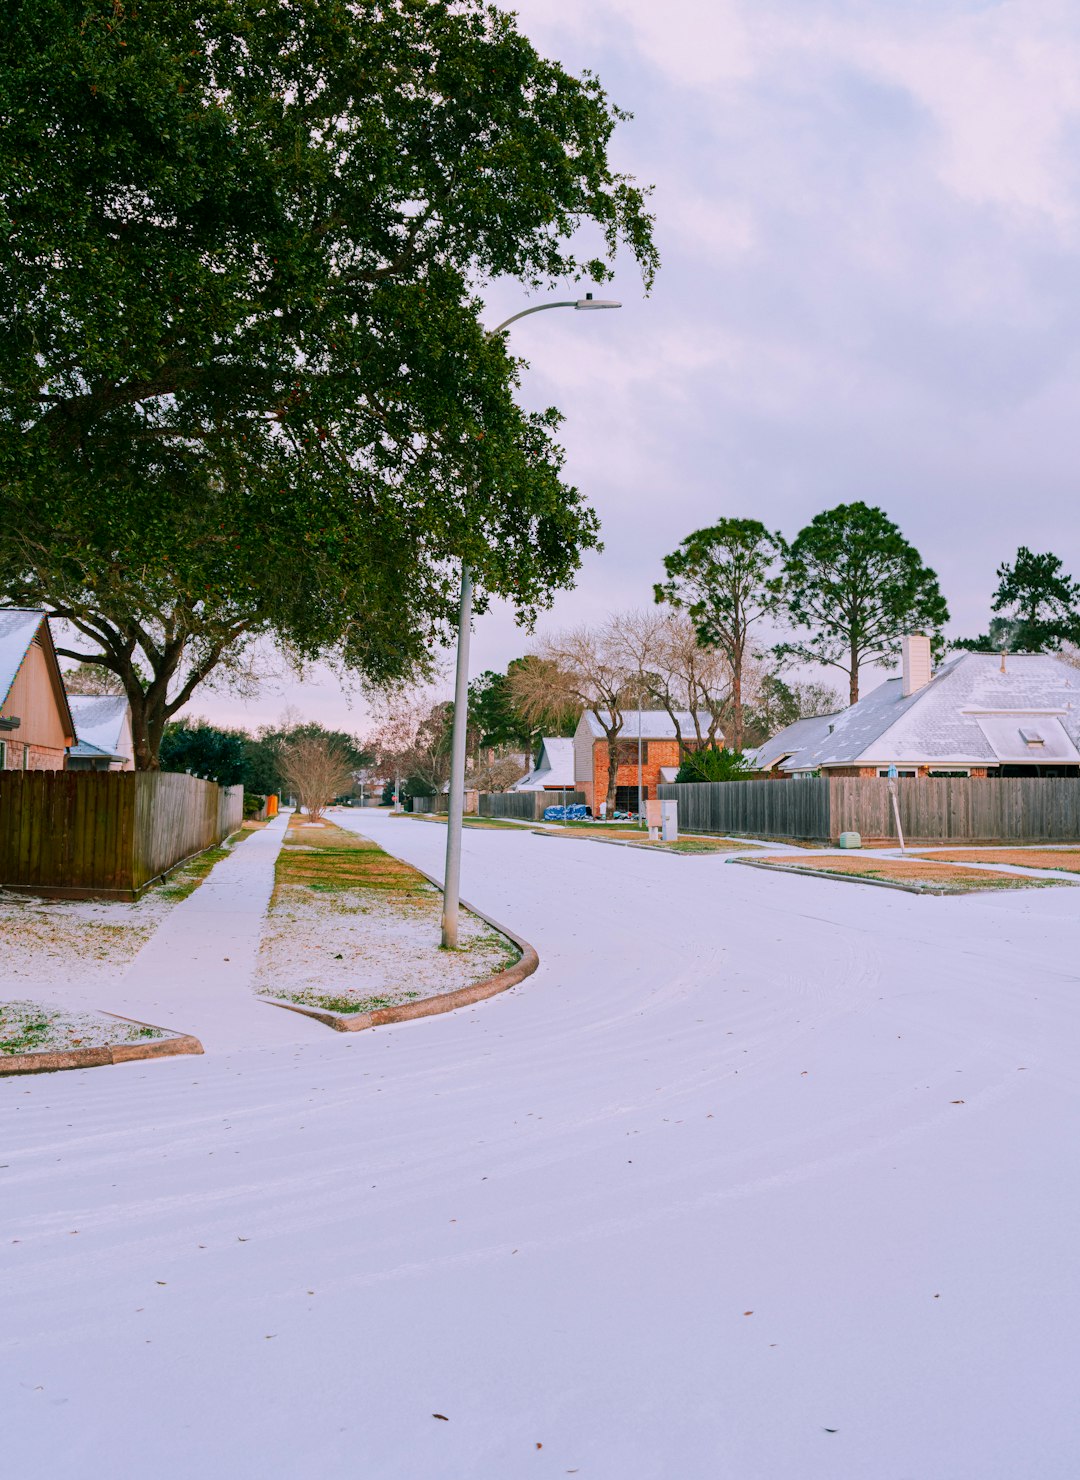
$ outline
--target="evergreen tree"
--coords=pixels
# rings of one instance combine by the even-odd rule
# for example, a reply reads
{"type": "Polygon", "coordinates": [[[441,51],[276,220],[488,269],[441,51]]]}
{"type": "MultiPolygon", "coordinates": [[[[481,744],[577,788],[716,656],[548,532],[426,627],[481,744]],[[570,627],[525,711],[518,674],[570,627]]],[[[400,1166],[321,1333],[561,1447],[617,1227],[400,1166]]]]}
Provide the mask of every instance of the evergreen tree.
{"type": "Polygon", "coordinates": [[[1021,545],[1012,564],[1004,563],[997,569],[998,585],[990,606],[994,613],[987,634],[976,638],[959,640],[953,645],[970,651],[1058,652],[1063,644],[1080,645],[1080,582],[1074,581],[1064,570],[1062,559],[1049,552],[1038,554],[1021,545]]]}
{"type": "Polygon", "coordinates": [[[949,615],[935,572],[924,565],[921,556],[880,508],[857,502],[819,513],[794,539],[784,564],[785,605],[793,625],[808,630],[808,636],[779,644],[776,655],[837,667],[848,675],[849,703],[859,701],[859,669],[865,664],[890,665],[899,654],[901,637],[907,632],[927,632],[940,648],[940,631],[949,615]]]}

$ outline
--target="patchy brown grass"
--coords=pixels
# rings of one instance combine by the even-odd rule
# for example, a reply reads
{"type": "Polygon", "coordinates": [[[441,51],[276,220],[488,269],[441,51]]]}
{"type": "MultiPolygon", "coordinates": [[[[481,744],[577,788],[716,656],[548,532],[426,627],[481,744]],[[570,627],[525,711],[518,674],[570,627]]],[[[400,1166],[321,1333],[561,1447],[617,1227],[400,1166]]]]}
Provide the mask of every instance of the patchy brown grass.
{"type": "Polygon", "coordinates": [[[646,829],[620,828],[604,825],[590,827],[579,824],[575,826],[551,826],[535,830],[542,836],[548,835],[624,842],[650,850],[688,854],[747,851],[759,846],[749,842],[732,841],[705,835],[682,834],[677,841],[650,840],[646,829]]]}
{"type": "Polygon", "coordinates": [[[1080,848],[982,848],[920,855],[928,859],[959,864],[971,862],[1000,864],[1073,873],[1080,873],[1080,848]]]}
{"type": "Polygon", "coordinates": [[[931,862],[920,859],[889,859],[833,856],[811,859],[781,855],[761,858],[760,862],[771,865],[779,865],[808,873],[827,873],[852,877],[888,881],[932,889],[943,889],[950,893],[963,893],[981,890],[998,890],[1037,887],[1050,881],[1034,879],[1022,875],[976,870],[945,862],[931,862]]]}
{"type": "Polygon", "coordinates": [[[319,893],[340,893],[350,891],[370,891],[382,897],[392,897],[403,902],[431,894],[431,885],[417,870],[386,853],[370,840],[328,823],[318,826],[296,826],[294,821],[290,825],[277,862],[275,894],[283,887],[302,886],[319,893]]]}

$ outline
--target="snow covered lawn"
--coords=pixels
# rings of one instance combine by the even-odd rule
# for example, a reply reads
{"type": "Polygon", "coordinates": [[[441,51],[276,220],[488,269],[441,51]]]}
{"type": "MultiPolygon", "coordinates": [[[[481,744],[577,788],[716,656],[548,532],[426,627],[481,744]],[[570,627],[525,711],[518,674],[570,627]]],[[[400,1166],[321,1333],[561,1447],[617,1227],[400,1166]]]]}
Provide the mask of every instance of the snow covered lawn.
{"type": "Polygon", "coordinates": [[[127,966],[175,906],[187,897],[248,834],[252,827],[248,824],[219,847],[212,848],[179,866],[161,883],[148,889],[137,901],[47,899],[0,889],[0,991],[5,996],[19,991],[20,984],[48,983],[58,988],[74,983],[108,982],[127,966]]]}
{"type": "Polygon", "coordinates": [[[925,858],[961,863],[995,864],[1080,874],[1080,848],[1044,846],[1040,847],[955,849],[922,853],[925,858]]]}
{"type": "Polygon", "coordinates": [[[457,952],[440,949],[441,892],[420,873],[383,851],[372,840],[329,823],[317,825],[292,819],[277,861],[275,887],[263,935],[254,985],[259,994],[340,1014],[365,1013],[454,992],[504,971],[519,958],[520,952],[512,942],[467,910],[460,917],[461,948],[457,952]]]}
{"type": "Polygon", "coordinates": [[[155,1040],[169,1036],[160,1029],[90,1012],[79,1013],[30,1001],[0,1001],[0,1073],[4,1072],[3,1057],[54,1051],[63,1052],[78,1048],[101,1047],[155,1040]]]}
{"type": "Polygon", "coordinates": [[[872,856],[830,855],[809,860],[785,854],[753,860],[755,867],[776,867],[788,872],[841,876],[846,878],[895,883],[911,890],[937,894],[958,894],[1031,888],[1054,887],[1057,881],[1010,873],[972,869],[944,862],[915,859],[901,859],[872,856]]]}

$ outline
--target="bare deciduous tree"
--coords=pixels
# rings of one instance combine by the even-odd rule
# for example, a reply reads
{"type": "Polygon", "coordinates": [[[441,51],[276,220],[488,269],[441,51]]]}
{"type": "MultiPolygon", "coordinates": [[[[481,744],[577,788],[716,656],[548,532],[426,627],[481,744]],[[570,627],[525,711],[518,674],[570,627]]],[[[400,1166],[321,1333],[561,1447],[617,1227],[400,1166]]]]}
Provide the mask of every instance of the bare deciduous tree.
{"type": "Polygon", "coordinates": [[[299,735],[283,743],[279,753],[279,765],[282,777],[296,797],[300,808],[307,811],[313,820],[318,820],[335,797],[351,790],[353,783],[353,766],[351,758],[341,743],[332,737],[299,735]]]}
{"type": "Polygon", "coordinates": [[[648,609],[628,612],[613,619],[613,626],[638,676],[637,685],[645,698],[666,711],[671,720],[683,759],[692,741],[699,750],[723,740],[722,729],[731,707],[732,677],[730,664],[722,652],[702,646],[692,619],[681,612],[648,609]]]}
{"type": "Polygon", "coordinates": [[[450,770],[450,745],[453,705],[445,701],[433,702],[421,696],[400,694],[385,699],[373,730],[366,738],[366,744],[374,753],[376,766],[386,774],[419,783],[433,794],[439,792],[448,779],[450,770]]]}
{"type": "Polygon", "coordinates": [[[527,770],[522,763],[519,755],[510,754],[494,758],[477,766],[467,778],[466,784],[467,788],[488,792],[499,792],[507,790],[517,781],[527,774],[527,770]]]}
{"type": "Polygon", "coordinates": [[[540,714],[575,706],[594,713],[606,740],[608,753],[607,808],[614,809],[618,760],[618,739],[623,727],[626,708],[636,697],[638,671],[614,618],[595,628],[581,626],[543,639],[531,657],[535,660],[516,669],[509,678],[515,704],[527,722],[540,714]]]}
{"type": "Polygon", "coordinates": [[[124,692],[123,685],[119,677],[111,671],[91,662],[81,661],[78,665],[64,673],[64,684],[68,693],[74,695],[118,695],[124,692]]]}

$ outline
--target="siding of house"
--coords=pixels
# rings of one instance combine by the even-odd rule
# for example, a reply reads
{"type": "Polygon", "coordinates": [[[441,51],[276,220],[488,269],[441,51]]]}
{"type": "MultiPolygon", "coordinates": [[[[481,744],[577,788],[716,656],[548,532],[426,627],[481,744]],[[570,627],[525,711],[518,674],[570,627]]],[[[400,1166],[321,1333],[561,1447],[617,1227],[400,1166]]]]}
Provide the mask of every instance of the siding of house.
{"type": "Polygon", "coordinates": [[[588,806],[593,806],[593,787],[594,783],[593,764],[593,735],[584,715],[579,722],[573,738],[574,776],[575,788],[583,792],[588,806]]]}
{"type": "Polygon", "coordinates": [[[64,768],[66,746],[74,742],[73,735],[66,734],[49,661],[40,641],[37,637],[30,646],[0,713],[1,717],[18,716],[21,722],[19,729],[1,734],[6,746],[6,770],[59,770],[64,768]]]}
{"type": "MultiPolygon", "coordinates": [[[[643,740],[643,749],[647,752],[642,767],[642,785],[650,799],[657,796],[656,788],[661,782],[661,768],[676,767],[680,764],[679,745],[677,739],[643,740]]],[[[595,741],[593,749],[592,795],[595,800],[594,807],[606,799],[609,779],[608,746],[605,740],[595,741]]],[[[618,765],[616,773],[616,787],[638,787],[637,746],[636,736],[623,734],[619,741],[633,751],[633,758],[618,765]]]]}

